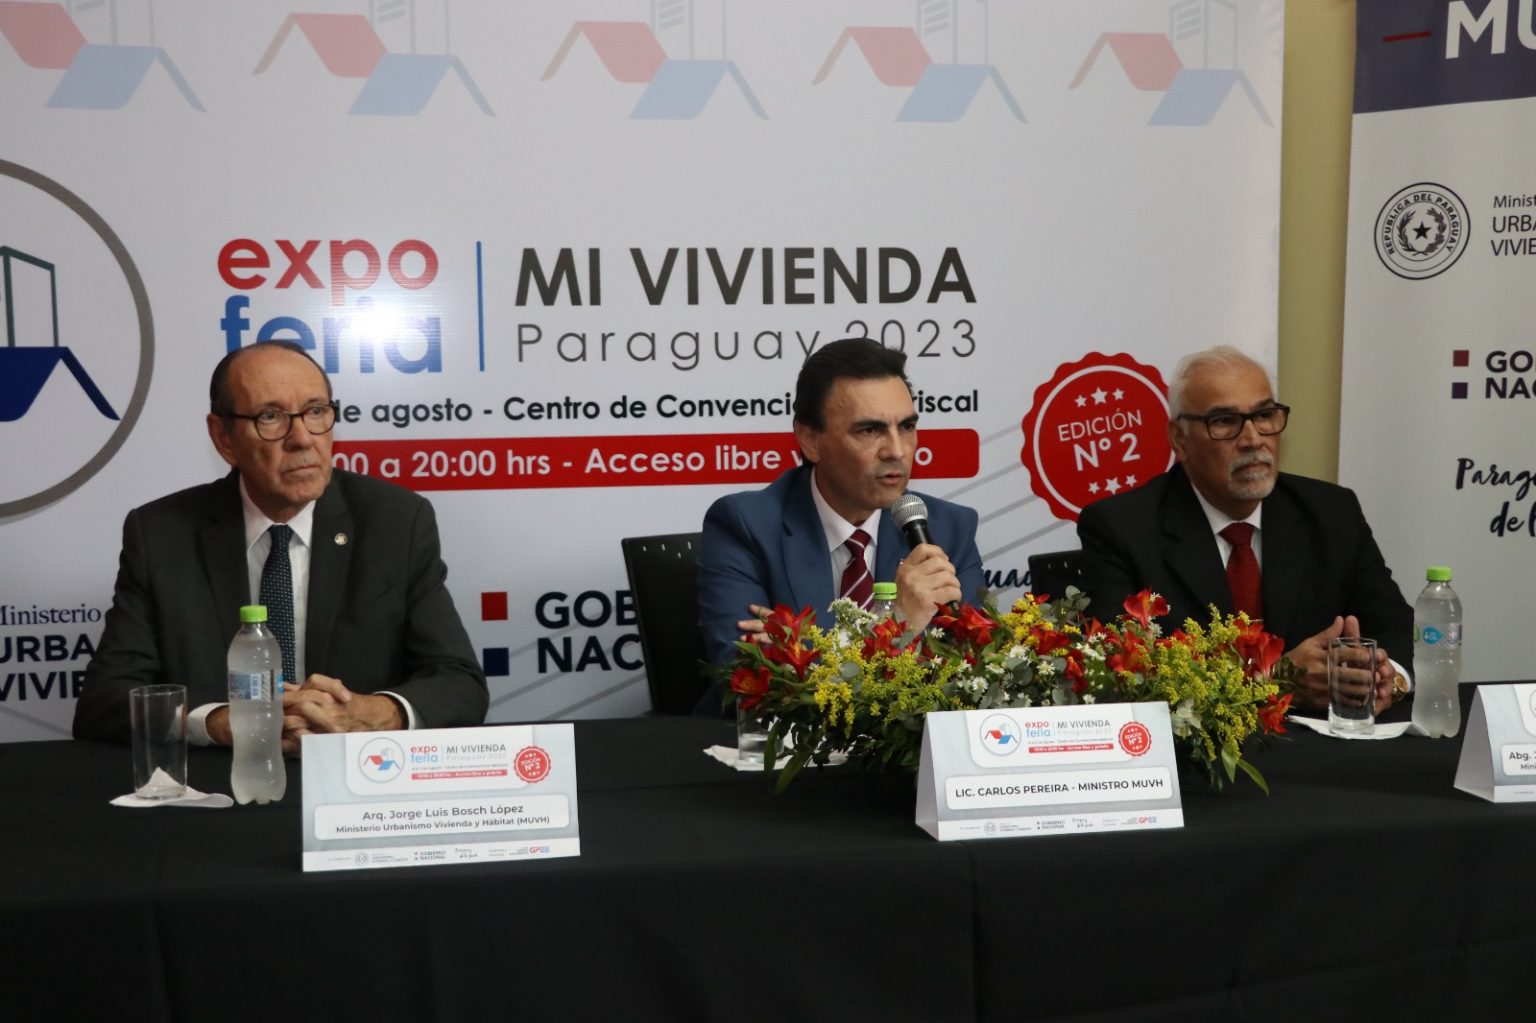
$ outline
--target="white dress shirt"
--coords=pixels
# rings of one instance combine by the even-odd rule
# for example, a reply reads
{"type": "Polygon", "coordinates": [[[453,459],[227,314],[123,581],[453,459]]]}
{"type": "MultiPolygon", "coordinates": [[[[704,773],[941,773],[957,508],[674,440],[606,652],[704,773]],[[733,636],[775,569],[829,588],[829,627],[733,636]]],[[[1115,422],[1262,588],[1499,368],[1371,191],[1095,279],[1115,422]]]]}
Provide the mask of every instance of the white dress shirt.
{"type": "MultiPolygon", "coordinates": [[[[294,531],[288,547],[293,590],[295,679],[285,680],[285,686],[297,689],[309,675],[305,670],[307,607],[311,561],[314,502],[310,502],[286,523],[294,531]]],[[[261,578],[271,546],[270,526],[277,525],[251,501],[242,477],[239,482],[245,530],[249,603],[259,603],[261,578]]],[[[188,739],[192,745],[212,745],[212,740],[207,731],[207,716],[225,703],[208,703],[191,710],[188,716],[188,739]]],[[[407,728],[416,728],[416,717],[408,701],[391,691],[390,696],[400,704],[407,719],[407,728]]]]}
{"type": "Polygon", "coordinates": [[[840,597],[842,575],[852,557],[845,544],[856,530],[861,529],[871,538],[862,553],[872,581],[879,581],[875,573],[876,559],[876,546],[878,539],[881,510],[877,509],[862,523],[857,525],[850,523],[829,505],[820,492],[813,468],[811,482],[811,492],[824,532],[829,551],[833,593],[840,597]]]}

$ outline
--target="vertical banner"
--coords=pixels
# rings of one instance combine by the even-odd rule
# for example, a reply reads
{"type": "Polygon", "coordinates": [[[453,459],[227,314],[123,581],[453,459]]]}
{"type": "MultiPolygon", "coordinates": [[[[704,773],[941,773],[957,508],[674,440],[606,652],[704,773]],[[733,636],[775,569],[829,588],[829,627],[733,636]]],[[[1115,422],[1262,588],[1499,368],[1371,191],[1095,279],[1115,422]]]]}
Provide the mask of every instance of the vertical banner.
{"type": "Polygon", "coordinates": [[[1536,499],[1530,438],[1536,429],[1536,342],[1530,325],[1536,320],[1536,171],[1536,10],[1528,0],[1359,0],[1340,439],[1340,481],[1358,490],[1386,559],[1411,602],[1423,585],[1427,565],[1451,565],[1467,618],[1463,676],[1488,681],[1529,677],[1530,559],[1536,552],[1536,499]]]}
{"type": "Polygon", "coordinates": [[[1005,602],[1026,587],[1029,552],[1075,547],[1075,511],[1090,498],[1137,484],[1164,468],[1162,377],[1184,351],[1226,340],[1274,364],[1283,4],[1278,0],[451,0],[117,0],[107,3],[0,0],[0,299],[0,740],[68,735],[76,690],[109,606],[123,518],[131,507],[224,473],[204,429],[209,371],[225,351],[266,338],[295,339],[329,372],[340,407],[334,463],[427,493],[439,517],[450,588],[490,681],[493,723],[639,714],[649,706],[620,537],[696,530],[715,497],[767,484],[794,463],[790,395],[805,355],[833,339],[860,335],[906,351],[921,423],[915,487],[977,508],[986,578],[1005,602]]]}

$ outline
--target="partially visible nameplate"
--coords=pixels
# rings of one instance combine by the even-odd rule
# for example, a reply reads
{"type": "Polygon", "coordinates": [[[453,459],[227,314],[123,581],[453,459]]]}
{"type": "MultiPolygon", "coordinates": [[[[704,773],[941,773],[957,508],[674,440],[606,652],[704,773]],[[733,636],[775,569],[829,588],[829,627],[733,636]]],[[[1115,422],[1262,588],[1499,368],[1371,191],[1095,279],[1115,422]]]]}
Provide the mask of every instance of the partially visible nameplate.
{"type": "Polygon", "coordinates": [[[916,824],[940,840],[975,839],[1078,832],[1182,827],[1184,821],[1167,704],[1149,703],[931,713],[927,715],[920,763],[916,824]]]}
{"type": "Polygon", "coordinates": [[[1456,788],[1494,802],[1536,801],[1536,684],[1504,684],[1476,686],[1454,784],[1456,788]]]}
{"type": "Polygon", "coordinates": [[[495,861],[580,855],[573,725],[566,723],[316,735],[304,735],[302,745],[304,871],[315,871],[495,861]]]}

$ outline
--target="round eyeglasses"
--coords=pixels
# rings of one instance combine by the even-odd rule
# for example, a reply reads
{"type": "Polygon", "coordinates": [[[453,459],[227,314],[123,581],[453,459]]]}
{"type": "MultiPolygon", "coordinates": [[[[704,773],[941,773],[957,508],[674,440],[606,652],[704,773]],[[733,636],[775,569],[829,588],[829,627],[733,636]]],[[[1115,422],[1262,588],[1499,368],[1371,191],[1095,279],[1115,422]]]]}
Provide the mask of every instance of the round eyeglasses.
{"type": "Polygon", "coordinates": [[[290,435],[295,420],[301,420],[309,434],[322,435],[331,431],[334,426],[338,408],[336,400],[328,403],[314,403],[300,411],[294,412],[273,408],[264,409],[254,414],[224,413],[225,418],[249,420],[253,423],[258,436],[267,441],[282,441],[290,435]]]}

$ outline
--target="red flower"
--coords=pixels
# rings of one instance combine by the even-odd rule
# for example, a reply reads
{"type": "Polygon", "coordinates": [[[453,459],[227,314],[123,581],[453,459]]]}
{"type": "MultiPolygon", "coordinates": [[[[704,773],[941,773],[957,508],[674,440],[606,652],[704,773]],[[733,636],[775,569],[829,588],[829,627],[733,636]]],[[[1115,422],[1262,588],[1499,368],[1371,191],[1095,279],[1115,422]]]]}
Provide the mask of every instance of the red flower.
{"type": "Polygon", "coordinates": [[[1138,622],[1144,628],[1150,628],[1152,618],[1164,616],[1169,613],[1169,606],[1165,598],[1149,590],[1143,590],[1138,593],[1127,597],[1124,602],[1123,606],[1127,615],[1138,622]]]}
{"type": "Polygon", "coordinates": [[[789,665],[793,668],[799,678],[804,679],[811,663],[820,655],[814,647],[808,647],[797,639],[790,643],[775,642],[764,647],[762,651],[764,658],[773,663],[789,665]]]}
{"type": "Polygon", "coordinates": [[[797,615],[786,607],[779,604],[765,621],[765,632],[771,641],[762,648],[763,657],[773,663],[789,665],[794,668],[798,677],[803,679],[810,665],[819,654],[815,649],[804,644],[800,637],[803,626],[814,617],[814,610],[807,604],[797,615]]]}
{"type": "Polygon", "coordinates": [[[804,624],[814,618],[814,611],[810,605],[805,605],[797,615],[790,608],[777,604],[764,623],[767,634],[774,639],[787,641],[798,640],[804,624]]]}
{"type": "Polygon", "coordinates": [[[770,669],[765,666],[760,665],[755,667],[739,667],[731,676],[730,683],[732,690],[738,694],[740,705],[745,710],[750,710],[757,706],[770,691],[772,677],[770,669]]]}
{"type": "Polygon", "coordinates": [[[900,652],[897,642],[905,631],[905,625],[894,618],[887,618],[875,624],[870,633],[865,639],[862,650],[863,657],[867,659],[878,653],[893,657],[900,652]]]}
{"type": "Polygon", "coordinates": [[[1121,638],[1121,647],[1106,657],[1106,664],[1111,670],[1138,673],[1145,671],[1149,665],[1146,646],[1140,638],[1130,632],[1121,638]]]}
{"type": "Polygon", "coordinates": [[[1070,651],[1066,661],[1065,676],[1072,684],[1072,691],[1076,694],[1080,694],[1087,690],[1088,682],[1084,673],[1079,653],[1075,651],[1070,651]]]}
{"type": "Polygon", "coordinates": [[[968,643],[978,647],[985,647],[991,640],[992,633],[998,624],[970,604],[961,605],[957,614],[944,607],[933,618],[934,624],[948,632],[957,642],[968,643]]]}
{"type": "Polygon", "coordinates": [[[1265,733],[1285,734],[1284,720],[1292,699],[1292,694],[1277,698],[1273,697],[1262,707],[1256,711],[1265,733]]]}
{"type": "Polygon", "coordinates": [[[1042,656],[1046,656],[1069,647],[1072,641],[1071,635],[1037,626],[1032,626],[1030,632],[1031,636],[1035,641],[1035,651],[1042,656]]]}
{"type": "Polygon", "coordinates": [[[1251,622],[1242,628],[1234,642],[1239,656],[1243,661],[1245,677],[1268,677],[1284,653],[1284,640],[1277,636],[1266,633],[1259,623],[1251,622]]]}

